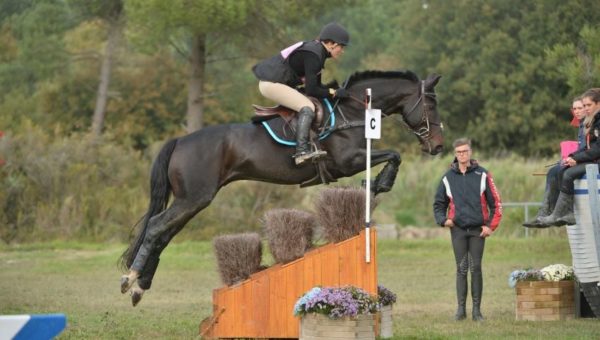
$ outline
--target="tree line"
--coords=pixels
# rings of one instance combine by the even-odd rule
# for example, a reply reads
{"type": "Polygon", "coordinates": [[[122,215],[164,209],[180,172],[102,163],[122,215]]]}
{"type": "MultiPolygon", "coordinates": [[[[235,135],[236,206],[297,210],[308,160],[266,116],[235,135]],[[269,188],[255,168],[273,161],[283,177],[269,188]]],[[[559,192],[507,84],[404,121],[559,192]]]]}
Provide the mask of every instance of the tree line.
{"type": "MultiPolygon", "coordinates": [[[[142,150],[153,142],[196,130],[206,125],[248,120],[252,103],[266,103],[259,95],[250,69],[253,64],[296,41],[314,39],[323,23],[337,21],[348,27],[352,40],[341,63],[329,62],[323,79],[342,81],[355,71],[370,69],[411,69],[424,78],[429,72],[443,75],[438,91],[440,111],[444,119],[448,138],[470,135],[480,149],[488,151],[510,151],[525,155],[545,155],[556,152],[556,142],[573,136],[568,126],[570,98],[593,86],[599,86],[600,62],[599,27],[600,3],[592,0],[563,1],[473,0],[404,0],[336,1],[221,0],[175,1],[145,0],[2,0],[0,7],[0,123],[2,130],[18,134],[24,120],[66,134],[85,130],[97,136],[107,132],[118,142],[142,150]]],[[[383,136],[386,144],[411,143],[413,138],[392,133],[383,136]]]]}
{"type": "MultiPolygon", "coordinates": [[[[434,72],[443,75],[437,89],[438,109],[444,122],[447,145],[458,136],[471,136],[478,153],[514,157],[557,157],[559,140],[575,139],[575,129],[569,126],[571,99],[590,87],[600,86],[600,2],[591,0],[451,0],[171,0],[0,0],[0,239],[6,242],[57,239],[124,240],[147,206],[148,170],[156,151],[164,141],[213,124],[250,121],[252,103],[272,105],[259,95],[251,67],[257,62],[298,41],[316,38],[323,25],[336,20],[347,28],[352,38],[340,62],[327,61],[323,82],[337,80],[340,84],[354,72],[368,70],[412,70],[422,78],[434,72]]],[[[269,207],[294,206],[307,200],[307,190],[248,182],[220,192],[216,203],[188,223],[183,237],[209,238],[225,231],[261,228],[258,219],[269,207]]],[[[382,214],[402,223],[428,224],[429,169],[418,179],[403,166],[401,185],[397,184],[382,214]]],[[[384,119],[382,138],[374,146],[414,153],[403,159],[417,161],[415,138],[384,119]]],[[[532,189],[517,195],[511,190],[512,200],[531,200],[532,189]]],[[[439,161],[446,163],[447,156],[424,165],[436,168],[439,161]]],[[[518,184],[524,178],[510,176],[509,182],[518,184]]],[[[503,173],[519,169],[512,166],[503,173]]]]}

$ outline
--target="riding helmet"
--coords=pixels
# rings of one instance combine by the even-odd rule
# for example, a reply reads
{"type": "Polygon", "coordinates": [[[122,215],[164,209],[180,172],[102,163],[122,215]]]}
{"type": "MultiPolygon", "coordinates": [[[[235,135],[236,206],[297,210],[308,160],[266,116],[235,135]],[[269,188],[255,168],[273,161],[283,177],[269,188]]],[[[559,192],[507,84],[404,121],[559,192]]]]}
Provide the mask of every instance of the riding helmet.
{"type": "Polygon", "coordinates": [[[345,28],[340,25],[336,23],[329,23],[323,27],[320,33],[319,38],[320,41],[329,40],[342,45],[348,45],[350,39],[349,34],[345,28]]]}

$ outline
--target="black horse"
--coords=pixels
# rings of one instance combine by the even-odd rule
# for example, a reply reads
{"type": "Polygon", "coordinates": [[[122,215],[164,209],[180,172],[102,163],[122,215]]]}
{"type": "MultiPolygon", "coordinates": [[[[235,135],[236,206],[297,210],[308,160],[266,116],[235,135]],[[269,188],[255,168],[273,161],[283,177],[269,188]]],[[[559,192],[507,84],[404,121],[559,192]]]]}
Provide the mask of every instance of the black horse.
{"type": "MultiPolygon", "coordinates": [[[[369,71],[355,74],[348,79],[346,87],[352,96],[338,103],[335,108],[335,125],[329,130],[330,136],[320,141],[320,145],[329,154],[317,163],[296,167],[292,158],[294,148],[276,143],[261,125],[251,123],[210,126],[185,136],[168,141],[159,153],[151,169],[151,196],[148,210],[141,222],[136,236],[122,257],[122,266],[130,271],[121,277],[121,290],[124,294],[138,281],[132,292],[132,302],[134,306],[141,300],[143,292],[149,288],[158,265],[161,252],[190,219],[210,204],[220,188],[231,182],[239,180],[253,180],[281,184],[316,184],[354,175],[366,169],[366,141],[364,137],[365,94],[367,87],[372,89],[372,108],[381,109],[383,117],[399,113],[406,124],[416,135],[423,151],[435,155],[443,150],[442,124],[437,110],[434,88],[441,76],[433,75],[422,81],[412,72],[394,72],[369,71]],[[168,207],[171,192],[175,198],[168,207]]],[[[371,152],[371,166],[388,162],[373,182],[372,189],[375,194],[391,190],[401,161],[400,154],[392,150],[380,150],[371,152]]],[[[281,118],[275,118],[273,123],[277,124],[281,118]]]]}

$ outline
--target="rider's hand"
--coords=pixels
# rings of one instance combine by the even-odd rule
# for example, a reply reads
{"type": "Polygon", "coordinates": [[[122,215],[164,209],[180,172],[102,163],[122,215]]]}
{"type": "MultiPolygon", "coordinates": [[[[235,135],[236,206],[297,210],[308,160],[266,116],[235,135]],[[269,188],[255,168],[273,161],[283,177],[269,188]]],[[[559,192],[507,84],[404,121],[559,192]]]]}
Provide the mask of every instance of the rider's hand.
{"type": "Polygon", "coordinates": [[[339,98],[346,98],[350,97],[350,93],[344,88],[338,88],[335,92],[335,93],[334,97],[339,98]]]}

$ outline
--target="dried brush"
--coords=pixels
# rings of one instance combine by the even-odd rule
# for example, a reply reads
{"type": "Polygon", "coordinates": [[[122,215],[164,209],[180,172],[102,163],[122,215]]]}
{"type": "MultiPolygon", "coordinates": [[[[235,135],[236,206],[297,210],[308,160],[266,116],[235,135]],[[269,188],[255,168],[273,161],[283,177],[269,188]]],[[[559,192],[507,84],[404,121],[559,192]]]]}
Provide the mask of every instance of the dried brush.
{"type": "Polygon", "coordinates": [[[260,270],[260,265],[262,257],[262,245],[260,237],[257,233],[244,233],[240,234],[219,236],[214,239],[213,244],[216,256],[219,272],[223,283],[227,285],[231,285],[249,278],[250,275],[260,270]]]}
{"type": "MultiPolygon", "coordinates": [[[[364,227],[366,218],[365,211],[365,190],[360,188],[344,187],[334,187],[323,190],[317,200],[315,206],[317,213],[319,223],[323,229],[323,237],[329,242],[337,243],[359,234],[364,227]]],[[[373,211],[377,203],[373,196],[371,198],[371,211],[373,211]]]]}
{"type": "Polygon", "coordinates": [[[294,209],[274,209],[265,213],[262,220],[265,232],[272,255],[277,263],[287,263],[303,256],[306,251],[312,247],[312,242],[313,232],[316,225],[316,217],[311,213],[294,209]]]}

